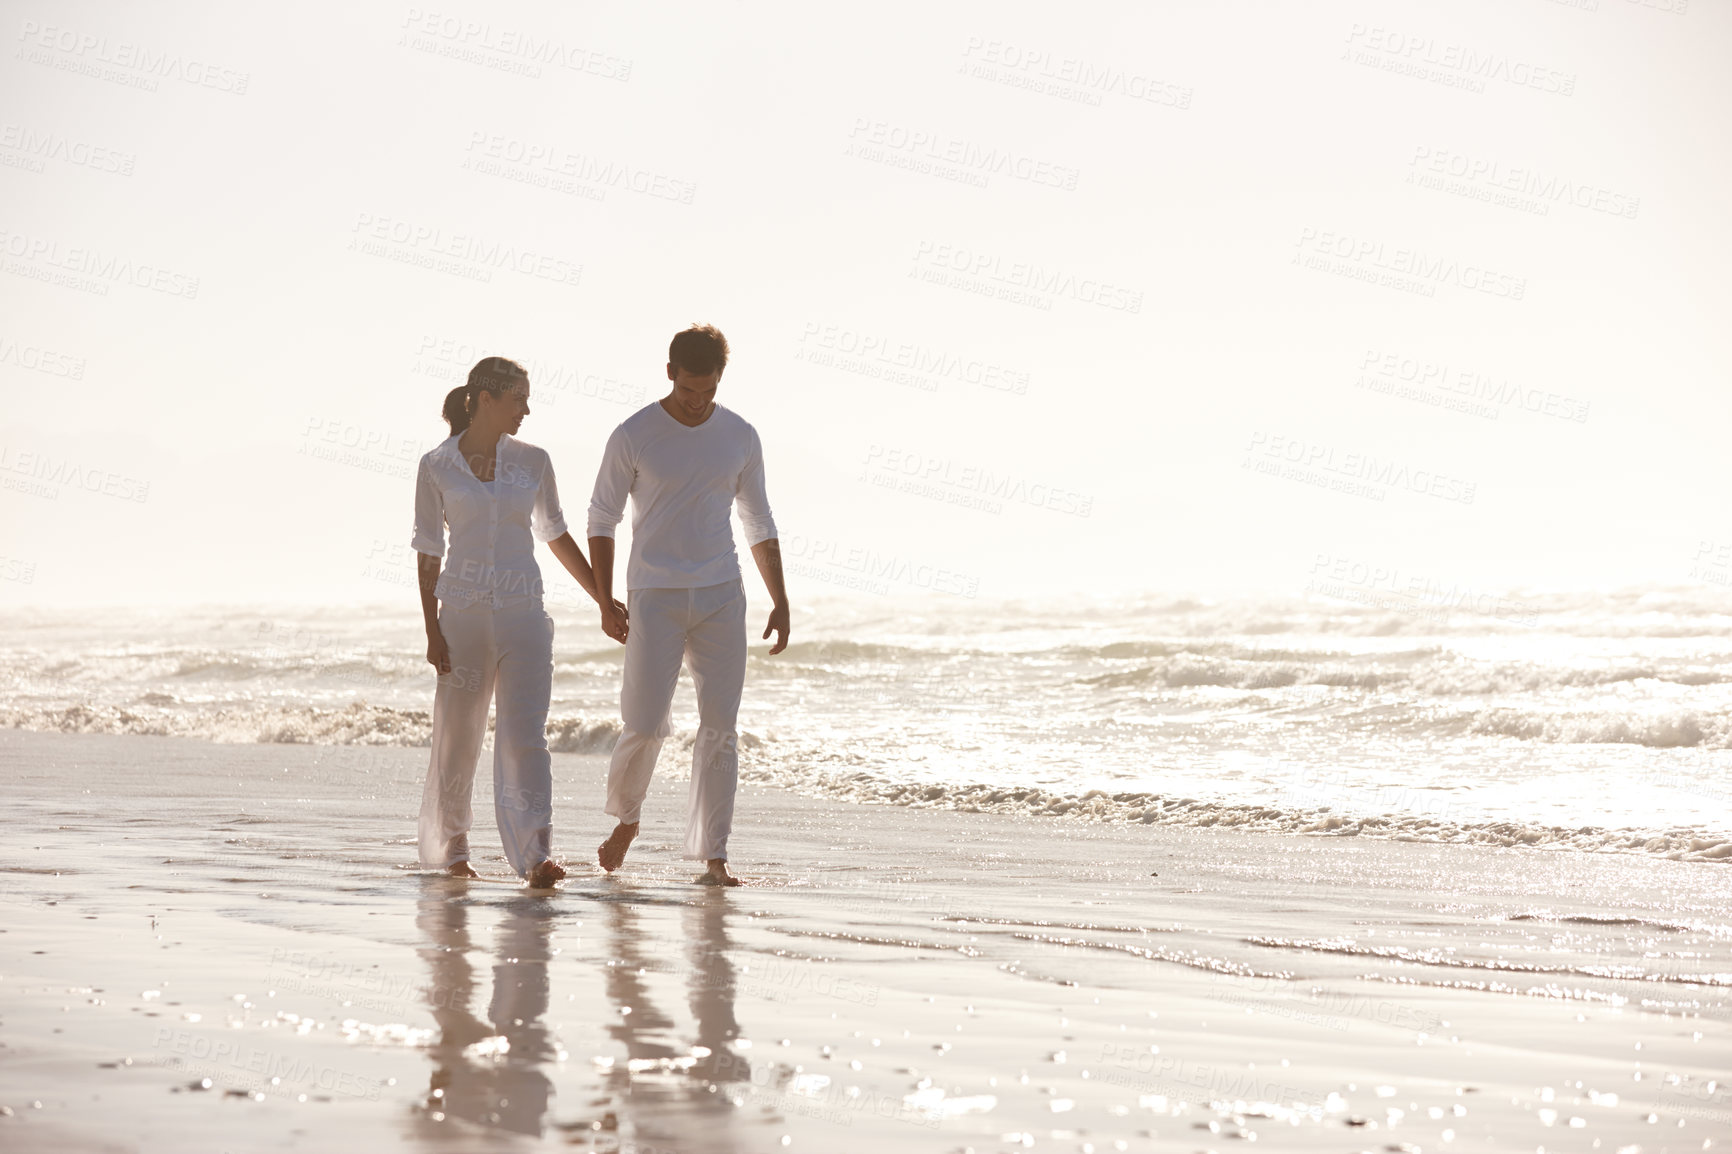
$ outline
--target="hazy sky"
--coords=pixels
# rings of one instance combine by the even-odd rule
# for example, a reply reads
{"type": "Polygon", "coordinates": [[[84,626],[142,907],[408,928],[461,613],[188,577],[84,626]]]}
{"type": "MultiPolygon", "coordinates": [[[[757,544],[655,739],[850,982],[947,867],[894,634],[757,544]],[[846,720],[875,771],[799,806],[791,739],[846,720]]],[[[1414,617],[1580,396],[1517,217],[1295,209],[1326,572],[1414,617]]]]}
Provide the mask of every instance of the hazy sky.
{"type": "Polygon", "coordinates": [[[478,356],[502,353],[531,366],[534,397],[521,435],[552,452],[568,517],[578,535],[600,451],[613,425],[661,394],[667,338],[694,319],[723,327],[734,351],[718,397],[759,427],[795,599],[860,583],[876,594],[1095,591],[1299,592],[1324,556],[1503,588],[1688,582],[1732,535],[1723,494],[1732,290],[1728,286],[1732,4],[1709,0],[900,5],[232,4],[4,3],[0,81],[0,604],[406,600],[414,460],[445,435],[439,402],[478,356]]]}

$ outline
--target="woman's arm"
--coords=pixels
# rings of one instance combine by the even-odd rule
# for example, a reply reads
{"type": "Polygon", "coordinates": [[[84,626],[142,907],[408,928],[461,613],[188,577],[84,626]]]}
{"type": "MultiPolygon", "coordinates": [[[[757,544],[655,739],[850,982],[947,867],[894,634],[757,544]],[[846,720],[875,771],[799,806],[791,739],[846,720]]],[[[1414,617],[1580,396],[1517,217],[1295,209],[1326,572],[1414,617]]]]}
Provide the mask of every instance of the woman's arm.
{"type": "Polygon", "coordinates": [[[433,474],[430,453],[421,459],[417,470],[414,531],[411,547],[416,551],[418,584],[428,642],[427,658],[440,674],[449,674],[451,667],[449,652],[439,626],[436,588],[445,549],[445,512],[442,492],[433,474]]]}
{"type": "Polygon", "coordinates": [[[427,659],[440,674],[449,674],[451,670],[449,650],[439,625],[436,588],[441,566],[440,558],[424,553],[417,552],[418,582],[425,626],[428,639],[427,659]]]}
{"type": "MultiPolygon", "coordinates": [[[[588,594],[600,605],[600,596],[597,589],[593,570],[575,539],[568,532],[547,542],[548,546],[555,556],[588,594]]],[[[621,617],[625,618],[625,607],[617,601],[613,601],[621,617]]]]}

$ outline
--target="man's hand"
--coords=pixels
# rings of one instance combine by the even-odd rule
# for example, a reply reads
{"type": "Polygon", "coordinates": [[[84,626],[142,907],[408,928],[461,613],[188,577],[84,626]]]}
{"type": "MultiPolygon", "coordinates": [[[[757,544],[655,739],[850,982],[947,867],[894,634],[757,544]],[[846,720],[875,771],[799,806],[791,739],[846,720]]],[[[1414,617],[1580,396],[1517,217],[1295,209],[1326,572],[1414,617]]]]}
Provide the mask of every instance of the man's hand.
{"type": "Polygon", "coordinates": [[[751,550],[771,598],[773,606],[763,637],[768,640],[772,632],[777,633],[777,640],[768,653],[775,655],[785,650],[790,630],[790,612],[780,553],[779,539],[769,538],[752,545],[751,550]]]}
{"type": "Polygon", "coordinates": [[[624,607],[616,600],[612,600],[610,604],[602,605],[600,609],[601,628],[606,635],[622,644],[626,642],[628,634],[627,616],[624,607]]]}
{"type": "Polygon", "coordinates": [[[786,603],[773,607],[762,638],[768,639],[774,631],[778,639],[769,651],[770,655],[778,654],[786,648],[790,627],[790,612],[786,603]]]}

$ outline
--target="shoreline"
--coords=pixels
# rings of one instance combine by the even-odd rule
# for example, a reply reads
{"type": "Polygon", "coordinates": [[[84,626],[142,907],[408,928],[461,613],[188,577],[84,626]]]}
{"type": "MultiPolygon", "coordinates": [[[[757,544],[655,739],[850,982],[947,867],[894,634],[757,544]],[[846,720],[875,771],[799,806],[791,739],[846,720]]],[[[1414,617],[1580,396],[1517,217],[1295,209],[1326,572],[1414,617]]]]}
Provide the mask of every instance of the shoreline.
{"type": "MultiPolygon", "coordinates": [[[[1612,853],[1712,864],[1732,864],[1732,832],[1696,828],[1642,829],[1543,823],[1461,814],[1453,801],[1421,797],[1413,787],[1367,790],[1308,770],[1294,779],[1273,803],[1166,794],[1150,789],[1046,789],[1036,786],[896,781],[869,772],[803,767],[797,774],[756,755],[767,739],[741,729],[741,782],[847,803],[1018,816],[1061,817],[1076,821],[1229,829],[1289,836],[1345,837],[1553,851],[1612,853]],[[1392,797],[1417,803],[1397,810],[1366,803],[1392,797]]],[[[175,715],[159,709],[77,706],[33,713],[0,708],[0,732],[205,741],[225,747],[256,745],[410,751],[427,749],[430,712],[356,702],[339,708],[297,707],[245,713],[230,723],[224,710],[213,716],[175,715]]],[[[555,754],[606,755],[618,733],[618,721],[549,716],[549,749],[555,754]]],[[[675,730],[668,751],[677,755],[692,731],[675,730]]],[[[406,778],[393,754],[387,758],[399,780],[421,780],[413,766],[406,778]]],[[[1689,782],[1676,774],[1666,784],[1689,792],[1689,782]]],[[[678,775],[680,757],[663,758],[678,775]]],[[[491,749],[491,727],[482,758],[491,749]]]]}
{"type": "Polygon", "coordinates": [[[487,807],[477,805],[476,864],[491,880],[467,885],[410,870],[416,749],[244,745],[3,731],[0,760],[14,806],[0,861],[7,879],[0,958],[0,1123],[31,1149],[221,1150],[262,1131],[313,1150],[578,1148],[669,1151],[1026,1149],[1189,1150],[1243,1133],[1294,1151],[1406,1143],[1451,1149],[1693,1148],[1732,1125],[1732,902],[1715,871],[1656,858],[1262,834],[842,804],[749,785],[742,786],[732,860],[754,884],[731,892],[699,887],[678,852],[685,786],[659,773],[639,840],[621,876],[601,877],[586,855],[610,823],[598,813],[603,758],[556,754],[556,844],[573,875],[556,893],[528,893],[506,879],[487,807]]]}

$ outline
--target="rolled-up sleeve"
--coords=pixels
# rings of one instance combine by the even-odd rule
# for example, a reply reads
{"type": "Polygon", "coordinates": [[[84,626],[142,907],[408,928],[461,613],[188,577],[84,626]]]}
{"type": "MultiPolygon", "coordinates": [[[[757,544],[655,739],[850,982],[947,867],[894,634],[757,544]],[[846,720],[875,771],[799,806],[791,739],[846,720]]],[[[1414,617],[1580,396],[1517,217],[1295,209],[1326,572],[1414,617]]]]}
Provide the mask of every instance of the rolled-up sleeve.
{"type": "Polygon", "coordinates": [[[442,492],[434,480],[430,460],[425,456],[420,460],[416,483],[414,529],[411,546],[416,552],[442,558],[445,551],[445,516],[442,492]]]}
{"type": "Polygon", "coordinates": [[[736,481],[735,496],[741,522],[749,547],[778,536],[767,497],[764,464],[761,443],[755,429],[752,429],[746,464],[736,481]]]}
{"type": "Polygon", "coordinates": [[[559,500],[551,458],[544,453],[539,483],[531,517],[532,530],[538,541],[547,542],[565,535],[568,531],[559,500]]]}
{"type": "Polygon", "coordinates": [[[635,475],[635,468],[623,426],[615,429],[605,448],[588,511],[587,536],[614,538],[618,523],[622,520],[635,475]]]}

